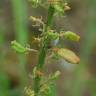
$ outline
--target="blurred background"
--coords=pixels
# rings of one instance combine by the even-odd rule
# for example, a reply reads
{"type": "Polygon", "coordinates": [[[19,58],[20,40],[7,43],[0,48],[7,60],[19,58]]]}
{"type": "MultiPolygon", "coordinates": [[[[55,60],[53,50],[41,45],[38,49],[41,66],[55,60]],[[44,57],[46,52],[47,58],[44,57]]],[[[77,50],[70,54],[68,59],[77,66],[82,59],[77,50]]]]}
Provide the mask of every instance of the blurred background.
{"type": "MultiPolygon", "coordinates": [[[[75,32],[81,36],[81,38],[80,42],[76,43],[77,42],[62,41],[62,45],[74,51],[80,58],[81,59],[80,64],[76,65],[72,64],[70,64],[61,59],[61,60],[57,61],[53,60],[46,60],[46,65],[45,65],[48,72],[55,72],[56,70],[60,70],[62,74],[61,75],[59,79],[57,81],[57,91],[56,96],[96,96],[96,42],[96,0],[68,0],[71,10],[70,10],[65,13],[65,17],[57,17],[59,16],[54,17],[53,28],[54,28],[59,31],[61,29],[65,30],[69,30],[75,32]]],[[[21,44],[25,45],[30,44],[31,47],[39,49],[35,46],[32,46],[32,35],[34,35],[34,33],[37,37],[39,33],[40,35],[40,31],[38,30],[38,26],[37,28],[33,28],[29,18],[30,15],[38,17],[42,16],[44,21],[46,20],[47,12],[47,10],[42,7],[36,8],[37,9],[32,8],[32,4],[27,0],[0,0],[0,96],[21,96],[22,93],[25,86],[32,83],[32,81],[29,75],[32,73],[32,70],[34,66],[37,62],[37,54],[33,53],[30,53],[26,55],[16,54],[11,48],[10,43],[12,40],[16,40],[20,42],[21,44]]]]}

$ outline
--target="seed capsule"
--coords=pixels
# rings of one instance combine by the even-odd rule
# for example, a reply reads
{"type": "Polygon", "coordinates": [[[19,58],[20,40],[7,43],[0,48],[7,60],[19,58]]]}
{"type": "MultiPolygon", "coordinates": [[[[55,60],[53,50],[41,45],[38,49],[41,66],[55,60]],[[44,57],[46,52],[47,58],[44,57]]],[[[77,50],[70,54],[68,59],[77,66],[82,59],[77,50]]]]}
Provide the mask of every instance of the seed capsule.
{"type": "Polygon", "coordinates": [[[80,36],[75,33],[71,32],[72,31],[68,31],[64,33],[62,33],[62,34],[64,38],[70,40],[75,41],[79,41],[80,40],[80,36]]]}
{"type": "Polygon", "coordinates": [[[25,48],[15,40],[13,41],[11,41],[11,46],[15,51],[19,53],[23,53],[26,52],[26,48],[25,48]]]}
{"type": "Polygon", "coordinates": [[[58,50],[57,53],[57,54],[63,58],[70,63],[74,64],[78,64],[80,61],[79,57],[72,51],[68,49],[62,48],[58,50]]]}

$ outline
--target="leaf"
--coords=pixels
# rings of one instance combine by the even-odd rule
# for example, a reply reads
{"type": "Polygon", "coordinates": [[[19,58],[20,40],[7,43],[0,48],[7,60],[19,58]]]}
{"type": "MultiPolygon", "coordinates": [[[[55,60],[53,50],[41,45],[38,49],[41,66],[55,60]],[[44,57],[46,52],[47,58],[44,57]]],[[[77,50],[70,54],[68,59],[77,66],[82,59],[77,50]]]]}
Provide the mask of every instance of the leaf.
{"type": "Polygon", "coordinates": [[[71,50],[63,48],[59,49],[58,48],[57,54],[63,58],[70,63],[74,64],[78,64],[80,61],[79,57],[73,52],[71,50]]]}

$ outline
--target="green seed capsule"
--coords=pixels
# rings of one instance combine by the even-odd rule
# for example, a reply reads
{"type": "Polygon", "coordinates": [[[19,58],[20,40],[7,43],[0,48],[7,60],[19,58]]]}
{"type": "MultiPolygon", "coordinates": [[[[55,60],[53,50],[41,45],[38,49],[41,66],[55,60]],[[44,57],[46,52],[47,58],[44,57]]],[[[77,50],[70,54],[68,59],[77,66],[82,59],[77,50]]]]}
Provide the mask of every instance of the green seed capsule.
{"type": "Polygon", "coordinates": [[[80,61],[79,57],[72,51],[68,49],[63,48],[59,48],[61,49],[58,49],[57,54],[68,62],[72,64],[78,64],[80,61]]]}
{"type": "Polygon", "coordinates": [[[11,41],[11,46],[16,52],[20,53],[24,53],[26,50],[26,48],[25,48],[15,40],[13,41],[11,41]]]}
{"type": "Polygon", "coordinates": [[[75,41],[79,41],[80,40],[80,36],[75,33],[71,32],[72,31],[68,31],[63,34],[64,38],[70,40],[75,41]]]}

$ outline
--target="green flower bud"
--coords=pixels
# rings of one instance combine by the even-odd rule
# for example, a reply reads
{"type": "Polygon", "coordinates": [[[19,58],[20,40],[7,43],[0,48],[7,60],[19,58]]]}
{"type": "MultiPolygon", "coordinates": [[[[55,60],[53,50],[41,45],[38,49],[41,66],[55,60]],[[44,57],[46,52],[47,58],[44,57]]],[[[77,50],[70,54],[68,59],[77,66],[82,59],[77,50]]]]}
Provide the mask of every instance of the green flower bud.
{"type": "Polygon", "coordinates": [[[72,31],[68,31],[66,32],[63,34],[61,34],[65,37],[63,38],[74,41],[79,41],[80,40],[80,36],[75,33],[71,32],[72,31]]]}
{"type": "Polygon", "coordinates": [[[51,39],[56,40],[59,36],[57,33],[51,32],[47,32],[48,37],[51,39]]]}
{"type": "Polygon", "coordinates": [[[64,14],[64,8],[58,4],[54,4],[54,7],[56,11],[56,13],[63,14],[64,14]]]}
{"type": "Polygon", "coordinates": [[[25,48],[15,40],[13,41],[11,41],[11,46],[15,51],[19,53],[23,53],[26,52],[26,48],[25,48]]]}

